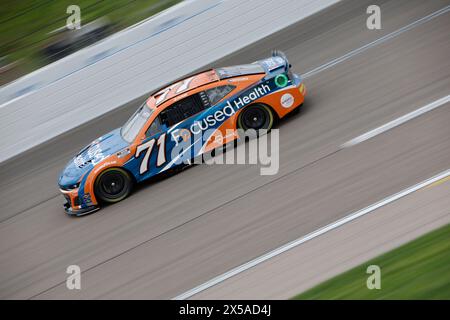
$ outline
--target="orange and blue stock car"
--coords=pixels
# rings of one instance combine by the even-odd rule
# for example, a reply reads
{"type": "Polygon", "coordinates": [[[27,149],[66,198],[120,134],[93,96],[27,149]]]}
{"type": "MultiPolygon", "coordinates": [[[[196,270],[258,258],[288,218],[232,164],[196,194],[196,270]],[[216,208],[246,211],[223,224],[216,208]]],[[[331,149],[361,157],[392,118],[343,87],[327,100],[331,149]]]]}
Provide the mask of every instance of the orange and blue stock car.
{"type": "Polygon", "coordinates": [[[272,57],[249,64],[213,69],[196,74],[175,83],[152,94],[138,109],[123,126],[100,137],[81,150],[67,165],[59,176],[58,184],[66,200],[65,211],[70,215],[80,216],[98,210],[102,204],[118,202],[129,195],[134,184],[166,172],[175,171],[184,165],[189,164],[190,160],[240,138],[238,133],[247,130],[270,130],[275,121],[300,108],[304,101],[306,90],[300,76],[292,73],[290,64],[282,51],[273,51],[272,57]]]}

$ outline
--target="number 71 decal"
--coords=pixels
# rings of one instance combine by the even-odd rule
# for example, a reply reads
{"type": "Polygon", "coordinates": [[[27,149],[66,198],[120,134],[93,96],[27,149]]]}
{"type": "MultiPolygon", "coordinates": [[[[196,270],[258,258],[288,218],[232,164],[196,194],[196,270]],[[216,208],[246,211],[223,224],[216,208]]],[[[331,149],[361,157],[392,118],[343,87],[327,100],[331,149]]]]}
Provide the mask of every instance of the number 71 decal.
{"type": "MultiPolygon", "coordinates": [[[[146,150],[145,156],[143,158],[140,167],[140,174],[144,174],[149,170],[148,165],[149,161],[156,139],[154,138],[138,146],[136,149],[135,157],[138,158],[141,153],[146,150]]],[[[166,132],[158,138],[157,143],[158,148],[157,161],[156,166],[159,167],[163,165],[166,161],[165,150],[165,144],[166,132]]]]}

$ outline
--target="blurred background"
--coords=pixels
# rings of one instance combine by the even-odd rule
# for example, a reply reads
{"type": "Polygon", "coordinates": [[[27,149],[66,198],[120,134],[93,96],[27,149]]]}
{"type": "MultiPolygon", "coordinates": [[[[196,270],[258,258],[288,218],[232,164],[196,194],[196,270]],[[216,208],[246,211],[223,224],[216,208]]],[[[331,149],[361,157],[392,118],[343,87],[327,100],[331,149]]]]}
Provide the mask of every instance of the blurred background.
{"type": "Polygon", "coordinates": [[[0,80],[4,84],[33,70],[37,70],[0,88],[0,299],[291,299],[450,299],[450,92],[450,0],[192,0],[176,1],[142,0],[67,1],[61,0],[0,0],[0,80]],[[195,166],[173,177],[144,183],[126,200],[79,219],[66,217],[56,179],[71,158],[93,140],[123,124],[154,91],[197,70],[249,63],[269,56],[272,49],[285,51],[294,72],[302,76],[309,93],[301,112],[280,123],[279,172],[273,176],[260,176],[259,166],[195,166]],[[67,290],[65,269],[74,263],[83,270],[82,290],[67,290]],[[81,10],[81,29],[66,31],[67,6],[77,4],[81,10]],[[381,30],[367,28],[367,8],[377,4],[381,11],[381,30]],[[381,269],[380,289],[368,287],[368,267],[374,265],[381,269]]]}
{"type": "Polygon", "coordinates": [[[82,0],[75,2],[81,9],[81,29],[69,30],[65,25],[70,14],[66,13],[67,7],[75,3],[71,0],[3,0],[0,9],[0,85],[6,84],[21,76],[47,64],[58,60],[82,48],[101,40],[118,31],[135,24],[181,1],[181,0],[82,0]]]}

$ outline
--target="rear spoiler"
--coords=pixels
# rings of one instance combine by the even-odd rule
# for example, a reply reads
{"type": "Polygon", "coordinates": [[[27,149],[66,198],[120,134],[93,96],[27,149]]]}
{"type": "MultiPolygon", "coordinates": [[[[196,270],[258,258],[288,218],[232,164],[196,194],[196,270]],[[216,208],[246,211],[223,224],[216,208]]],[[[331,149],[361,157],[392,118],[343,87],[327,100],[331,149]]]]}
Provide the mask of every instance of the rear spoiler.
{"type": "Polygon", "coordinates": [[[287,73],[292,66],[289,62],[286,55],[283,51],[279,50],[272,50],[272,57],[278,57],[282,58],[285,62],[285,70],[287,73]]]}
{"type": "Polygon", "coordinates": [[[267,58],[256,62],[264,68],[267,74],[276,73],[280,72],[281,69],[282,71],[283,72],[288,72],[291,67],[291,66],[284,52],[283,52],[279,50],[273,50],[270,58],[267,58]]]}

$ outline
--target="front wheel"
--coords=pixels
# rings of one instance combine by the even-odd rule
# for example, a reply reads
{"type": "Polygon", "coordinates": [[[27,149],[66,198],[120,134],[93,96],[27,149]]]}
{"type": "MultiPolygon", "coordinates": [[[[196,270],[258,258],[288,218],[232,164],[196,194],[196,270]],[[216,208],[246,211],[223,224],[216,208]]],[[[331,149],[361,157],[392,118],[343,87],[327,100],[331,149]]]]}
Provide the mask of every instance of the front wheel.
{"type": "Polygon", "coordinates": [[[268,106],[261,104],[256,104],[246,107],[240,114],[238,120],[238,128],[245,131],[251,129],[258,131],[259,130],[265,130],[270,131],[273,125],[274,121],[274,116],[272,110],[268,106]]]}
{"type": "Polygon", "coordinates": [[[99,201],[106,203],[113,203],[118,202],[122,200],[128,196],[131,192],[133,184],[133,181],[128,172],[120,168],[109,168],[102,172],[97,178],[95,182],[95,194],[99,201]]]}

